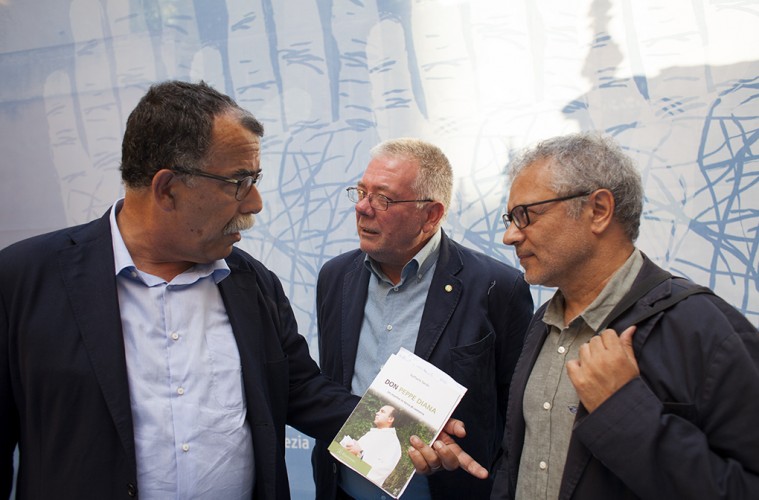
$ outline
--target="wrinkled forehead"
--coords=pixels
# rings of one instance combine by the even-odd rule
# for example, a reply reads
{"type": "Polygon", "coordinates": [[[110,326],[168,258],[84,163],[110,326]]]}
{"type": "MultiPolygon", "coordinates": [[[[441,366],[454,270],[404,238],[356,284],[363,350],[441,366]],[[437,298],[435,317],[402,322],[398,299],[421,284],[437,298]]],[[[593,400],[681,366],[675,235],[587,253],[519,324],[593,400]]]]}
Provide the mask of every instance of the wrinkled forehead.
{"type": "Polygon", "coordinates": [[[508,207],[510,208],[518,205],[527,204],[542,199],[550,198],[557,196],[552,187],[553,175],[550,168],[550,160],[546,159],[541,159],[530,164],[521,170],[512,180],[509,188],[508,207]]]}

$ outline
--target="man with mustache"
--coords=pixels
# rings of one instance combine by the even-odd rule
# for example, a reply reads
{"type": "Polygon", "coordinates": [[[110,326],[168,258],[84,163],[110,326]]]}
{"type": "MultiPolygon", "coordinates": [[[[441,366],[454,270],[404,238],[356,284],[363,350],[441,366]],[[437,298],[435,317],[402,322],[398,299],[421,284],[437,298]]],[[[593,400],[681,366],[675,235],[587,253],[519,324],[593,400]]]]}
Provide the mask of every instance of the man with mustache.
{"type": "MultiPolygon", "coordinates": [[[[18,498],[109,498],[280,499],[289,497],[284,442],[285,423],[320,439],[332,439],[358,400],[321,375],[297,329],[291,308],[277,277],[253,257],[234,247],[263,205],[256,184],[261,179],[260,152],[262,124],[228,97],[201,83],[168,82],[152,86],[130,115],[123,140],[121,174],[127,193],[99,220],[18,242],[0,253],[0,496],[7,496],[11,488],[13,447],[19,444],[18,498]]],[[[413,458],[428,457],[436,464],[448,463],[425,446],[413,458]]]]}

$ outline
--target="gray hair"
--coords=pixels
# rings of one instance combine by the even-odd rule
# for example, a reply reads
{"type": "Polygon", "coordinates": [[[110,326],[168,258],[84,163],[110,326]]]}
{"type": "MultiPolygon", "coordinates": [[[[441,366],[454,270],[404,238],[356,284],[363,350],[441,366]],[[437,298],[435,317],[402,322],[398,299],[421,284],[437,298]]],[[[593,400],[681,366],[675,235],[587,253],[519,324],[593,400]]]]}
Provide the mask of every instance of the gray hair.
{"type": "MultiPolygon", "coordinates": [[[[614,217],[623,227],[630,240],[634,242],[638,236],[643,203],[643,188],[640,175],[631,158],[624,153],[611,136],[585,132],[548,139],[521,153],[509,164],[509,175],[512,181],[527,167],[539,161],[548,160],[547,165],[552,174],[552,189],[560,196],[567,196],[578,193],[604,188],[612,192],[615,202],[614,217]]],[[[583,198],[567,204],[570,216],[578,217],[583,198]]]]}
{"type": "Polygon", "coordinates": [[[417,162],[419,166],[418,174],[412,186],[413,191],[418,199],[430,199],[443,203],[446,214],[451,201],[453,185],[453,171],[448,159],[439,147],[416,138],[398,138],[385,141],[372,148],[370,154],[372,158],[385,157],[400,158],[417,162]]]}

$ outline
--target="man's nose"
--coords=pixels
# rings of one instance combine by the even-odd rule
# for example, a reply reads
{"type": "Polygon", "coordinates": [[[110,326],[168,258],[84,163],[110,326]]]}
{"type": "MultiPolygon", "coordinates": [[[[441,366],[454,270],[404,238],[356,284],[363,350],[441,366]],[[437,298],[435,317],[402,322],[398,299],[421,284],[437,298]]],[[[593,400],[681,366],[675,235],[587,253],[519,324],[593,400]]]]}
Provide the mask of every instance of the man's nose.
{"type": "Polygon", "coordinates": [[[365,196],[364,198],[360,200],[355,204],[355,208],[356,212],[362,215],[372,215],[375,210],[371,205],[369,196],[365,196]]]}
{"type": "Polygon", "coordinates": [[[522,240],[524,236],[523,232],[512,222],[506,229],[502,240],[505,245],[514,245],[522,240]]]}
{"type": "Polygon", "coordinates": [[[257,214],[262,211],[263,205],[262,198],[258,190],[256,185],[253,185],[250,191],[240,203],[240,211],[243,213],[250,213],[257,214]]]}

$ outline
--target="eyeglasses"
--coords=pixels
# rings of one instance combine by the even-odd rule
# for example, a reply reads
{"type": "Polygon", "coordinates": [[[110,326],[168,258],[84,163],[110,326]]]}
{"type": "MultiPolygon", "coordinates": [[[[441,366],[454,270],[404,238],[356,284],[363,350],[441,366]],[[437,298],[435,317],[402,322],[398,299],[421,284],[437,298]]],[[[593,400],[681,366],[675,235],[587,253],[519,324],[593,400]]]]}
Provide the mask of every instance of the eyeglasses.
{"type": "Polygon", "coordinates": [[[370,193],[358,187],[351,187],[346,189],[349,198],[352,202],[357,203],[367,198],[371,207],[375,210],[386,211],[391,204],[402,203],[415,203],[432,202],[435,200],[429,199],[405,200],[393,200],[381,194],[370,193]]]}
{"type": "Polygon", "coordinates": [[[518,229],[523,229],[529,225],[531,221],[530,221],[528,208],[535,206],[549,203],[569,200],[590,195],[594,191],[589,191],[578,194],[555,198],[528,204],[518,205],[512,208],[511,212],[508,212],[502,215],[502,220],[507,230],[512,222],[515,224],[518,229]]]}
{"type": "Polygon", "coordinates": [[[242,201],[248,194],[251,190],[252,186],[256,184],[261,180],[263,173],[261,170],[257,171],[254,175],[246,176],[241,179],[237,179],[226,177],[216,175],[197,170],[180,167],[174,167],[169,170],[177,173],[204,177],[236,185],[235,199],[238,201],[242,201]]]}

